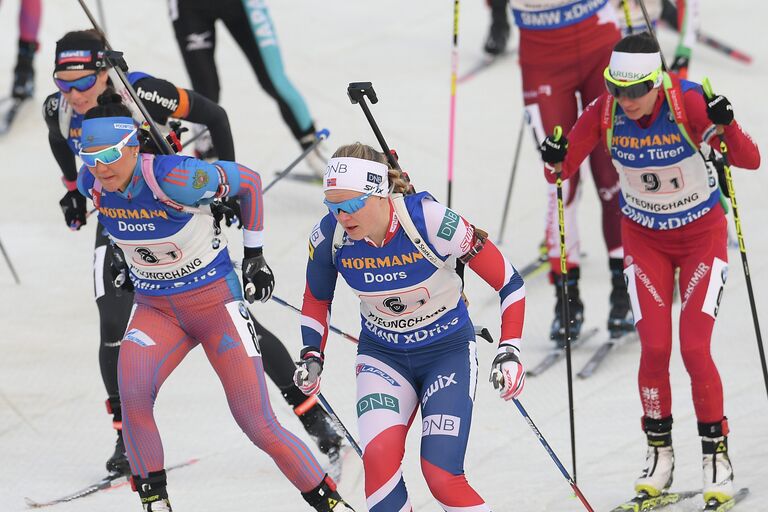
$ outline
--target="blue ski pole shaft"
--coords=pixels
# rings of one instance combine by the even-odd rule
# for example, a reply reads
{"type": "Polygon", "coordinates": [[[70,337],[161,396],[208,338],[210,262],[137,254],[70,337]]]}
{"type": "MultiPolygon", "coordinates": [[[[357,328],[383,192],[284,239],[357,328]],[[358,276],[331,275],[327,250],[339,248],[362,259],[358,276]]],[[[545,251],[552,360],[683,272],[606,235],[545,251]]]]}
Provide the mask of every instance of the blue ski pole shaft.
{"type": "MultiPolygon", "coordinates": [[[[359,341],[356,337],[352,336],[329,324],[329,330],[357,344],[359,341]]],[[[301,309],[274,295],[271,296],[271,299],[279,304],[287,307],[293,310],[298,313],[301,313],[301,309]]]]}
{"type": "Polygon", "coordinates": [[[358,455],[362,460],[362,450],[349,431],[340,420],[338,416],[321,393],[317,393],[317,397],[321,404],[332,418],[337,425],[342,431],[344,435],[358,455]]]}
{"type": "Polygon", "coordinates": [[[533,421],[521,403],[518,399],[512,400],[547,452],[555,463],[561,473],[567,480],[575,494],[589,512],[594,512],[594,510],[585,497],[574,480],[569,474],[542,434],[533,421]]]}

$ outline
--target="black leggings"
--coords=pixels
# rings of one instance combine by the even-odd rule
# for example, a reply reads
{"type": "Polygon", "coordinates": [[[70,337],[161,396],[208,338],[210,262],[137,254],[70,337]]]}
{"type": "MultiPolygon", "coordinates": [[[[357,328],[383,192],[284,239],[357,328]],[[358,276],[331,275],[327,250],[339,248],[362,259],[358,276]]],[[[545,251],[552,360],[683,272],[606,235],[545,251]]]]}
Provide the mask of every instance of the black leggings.
{"type": "Polygon", "coordinates": [[[214,56],[216,41],[215,21],[220,18],[248,59],[263,90],[277,102],[283,119],[297,140],[315,131],[312,120],[304,100],[285,75],[274,27],[263,1],[243,0],[207,0],[203,2],[186,0],[171,0],[171,15],[176,38],[195,91],[218,103],[220,87],[214,56]]]}
{"type": "MultiPolygon", "coordinates": [[[[99,312],[100,324],[100,338],[99,361],[102,379],[115,415],[115,419],[119,421],[119,395],[117,375],[117,367],[120,344],[129,321],[133,304],[133,293],[115,288],[110,269],[111,255],[114,250],[100,223],[97,230],[94,258],[94,282],[96,301],[99,312]]],[[[262,361],[266,374],[283,392],[293,386],[293,376],[295,365],[288,351],[278,338],[259,323],[254,320],[254,325],[262,351],[262,361]]]]}

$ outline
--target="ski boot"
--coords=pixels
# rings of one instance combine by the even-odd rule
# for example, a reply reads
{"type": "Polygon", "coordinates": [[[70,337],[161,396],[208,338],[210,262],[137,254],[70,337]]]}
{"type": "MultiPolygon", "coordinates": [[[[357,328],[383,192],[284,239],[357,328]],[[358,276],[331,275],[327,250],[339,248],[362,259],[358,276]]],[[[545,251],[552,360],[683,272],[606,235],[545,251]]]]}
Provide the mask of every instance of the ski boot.
{"type": "Polygon", "coordinates": [[[136,475],[131,475],[131,485],[133,490],[139,493],[143,509],[143,512],[172,512],[172,508],[168,499],[166,474],[165,470],[154,472],[150,472],[146,479],[136,475]]]}
{"type": "Polygon", "coordinates": [[[671,416],[658,421],[647,417],[642,418],[648,445],[646,457],[646,466],[643,470],[640,477],[635,481],[635,491],[640,495],[651,497],[659,496],[671,486],[673,480],[674,462],[674,454],[672,444],[671,429],[673,420],[671,416]]]}
{"type": "Polygon", "coordinates": [[[12,89],[12,97],[18,100],[24,100],[33,96],[34,92],[34,76],[33,59],[38,46],[37,42],[30,42],[19,40],[17,62],[14,71],[14,79],[12,89]]]}
{"type": "Polygon", "coordinates": [[[733,476],[733,469],[728,454],[727,432],[728,434],[727,419],[713,423],[699,423],[698,428],[701,438],[703,458],[703,497],[706,504],[713,500],[722,503],[730,500],[734,495],[733,476]]]}
{"type": "Polygon", "coordinates": [[[491,13],[492,21],[490,29],[484,45],[484,51],[491,56],[496,56],[505,52],[511,31],[506,12],[507,4],[507,0],[491,0],[491,13]]]}
{"type": "MultiPolygon", "coordinates": [[[[305,158],[305,163],[308,166],[312,176],[318,181],[322,181],[324,175],[328,160],[327,156],[324,153],[324,143],[320,142],[305,158]]],[[[316,140],[314,125],[312,125],[310,132],[302,136],[299,140],[301,148],[305,150],[313,144],[316,140]]]]}
{"type": "Polygon", "coordinates": [[[294,412],[299,418],[304,428],[316,444],[321,452],[329,458],[328,472],[334,480],[340,480],[342,471],[341,463],[342,449],[344,445],[344,438],[340,435],[328,413],[320,406],[315,396],[307,397],[295,386],[281,391],[287,402],[294,407],[294,412]]]}
{"type": "Polygon", "coordinates": [[[106,402],[108,412],[113,415],[113,426],[117,432],[117,438],[114,452],[106,462],[106,468],[108,472],[130,475],[130,466],[126,455],[126,451],[122,434],[122,418],[121,414],[120,401],[119,397],[109,397],[106,402]]]}
{"type": "Polygon", "coordinates": [[[329,512],[334,511],[339,512],[343,510],[354,510],[351,506],[344,501],[337,491],[335,483],[327,474],[317,487],[310,491],[302,493],[302,496],[312,508],[319,512],[329,512]]]}
{"type": "Polygon", "coordinates": [[[627,291],[627,287],[623,271],[623,261],[619,258],[610,258],[609,263],[611,274],[612,290],[610,296],[610,309],[607,324],[607,328],[611,338],[618,338],[626,333],[635,331],[633,316],[629,297],[627,291]]]}
{"type": "MultiPolygon", "coordinates": [[[[580,334],[583,323],[583,313],[584,307],[579,295],[578,281],[580,276],[580,269],[577,267],[568,271],[566,278],[566,284],[568,292],[569,336],[572,343],[578,339],[580,334]]],[[[565,334],[565,329],[562,316],[563,314],[562,307],[563,303],[562,288],[562,275],[551,272],[551,276],[555,289],[557,300],[554,313],[555,313],[550,332],[550,339],[554,341],[560,349],[564,347],[566,343],[565,334]]]]}

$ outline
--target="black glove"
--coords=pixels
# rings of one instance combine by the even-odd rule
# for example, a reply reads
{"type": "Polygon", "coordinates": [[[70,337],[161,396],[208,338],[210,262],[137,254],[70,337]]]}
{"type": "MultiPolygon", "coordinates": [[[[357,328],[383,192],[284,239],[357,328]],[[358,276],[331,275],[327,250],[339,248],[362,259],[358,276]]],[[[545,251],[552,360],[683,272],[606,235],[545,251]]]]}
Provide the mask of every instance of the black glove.
{"type": "Polygon", "coordinates": [[[239,200],[237,197],[227,197],[222,200],[218,200],[211,203],[211,211],[214,217],[215,222],[217,226],[221,226],[221,221],[224,220],[226,226],[229,227],[233,225],[240,230],[243,227],[242,222],[242,215],[239,200]]]}
{"type": "Polygon", "coordinates": [[[732,122],[734,118],[732,105],[727,98],[721,95],[714,95],[716,96],[706,98],[707,104],[707,115],[712,122],[717,125],[728,125],[732,122]]]}
{"type": "Polygon", "coordinates": [[[568,142],[565,136],[561,136],[557,141],[553,135],[549,135],[544,139],[539,148],[542,158],[545,163],[552,165],[563,162],[567,153],[568,142]]]}
{"type": "Polygon", "coordinates": [[[110,241],[111,258],[110,261],[110,271],[114,285],[117,290],[124,290],[130,292],[134,292],[134,287],[130,277],[130,271],[123,252],[120,248],[110,241]]]}
{"type": "Polygon", "coordinates": [[[60,206],[65,218],[65,222],[71,230],[78,230],[86,224],[86,198],[77,190],[72,190],[67,192],[59,202],[60,206]]]}
{"type": "Polygon", "coordinates": [[[264,257],[262,248],[253,248],[245,247],[244,256],[242,263],[242,274],[245,299],[251,304],[256,300],[266,302],[271,296],[274,289],[274,276],[264,257]]]}
{"type": "MultiPolygon", "coordinates": [[[[170,121],[169,126],[172,130],[164,137],[174,154],[182,151],[181,134],[189,130],[185,127],[182,127],[180,122],[176,121],[170,121]]],[[[144,153],[159,154],[165,154],[165,151],[157,147],[147,126],[143,125],[138,131],[138,139],[140,143],[140,151],[144,153]]]]}
{"type": "Polygon", "coordinates": [[[671,66],[670,71],[678,74],[680,78],[687,79],[687,73],[689,65],[689,57],[681,55],[677,55],[674,60],[671,66]]]}

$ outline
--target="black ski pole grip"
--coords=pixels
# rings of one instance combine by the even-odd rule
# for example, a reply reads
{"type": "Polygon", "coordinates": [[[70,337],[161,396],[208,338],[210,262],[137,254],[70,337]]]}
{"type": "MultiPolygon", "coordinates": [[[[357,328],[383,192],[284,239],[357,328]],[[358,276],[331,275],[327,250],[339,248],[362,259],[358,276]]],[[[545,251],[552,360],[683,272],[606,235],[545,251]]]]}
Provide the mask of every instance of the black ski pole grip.
{"type": "Polygon", "coordinates": [[[376,104],[378,101],[376,94],[371,82],[353,82],[348,85],[347,94],[352,104],[356,104],[367,96],[369,100],[372,104],[376,104]]]}

